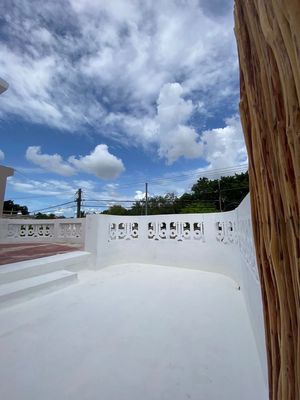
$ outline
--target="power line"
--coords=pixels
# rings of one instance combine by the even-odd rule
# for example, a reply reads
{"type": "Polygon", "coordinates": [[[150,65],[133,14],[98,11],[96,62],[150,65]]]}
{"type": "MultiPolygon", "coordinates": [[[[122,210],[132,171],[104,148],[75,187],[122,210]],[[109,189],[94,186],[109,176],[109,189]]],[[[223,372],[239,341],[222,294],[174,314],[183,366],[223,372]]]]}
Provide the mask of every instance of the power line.
{"type": "Polygon", "coordinates": [[[74,203],[74,201],[69,201],[71,202],[67,202],[52,206],[47,207],[40,209],[29,212],[31,213],[36,213],[38,212],[47,210],[63,206],[69,204],[74,203]]]}
{"type": "Polygon", "coordinates": [[[105,208],[108,206],[106,205],[94,205],[85,204],[84,203],[83,208],[87,207],[90,208],[105,208]]]}
{"type": "Polygon", "coordinates": [[[94,201],[99,202],[97,201],[104,202],[125,202],[130,203],[138,201],[138,200],[135,199],[131,200],[127,200],[111,199],[83,199],[83,201],[94,201]]]}
{"type": "MultiPolygon", "coordinates": [[[[136,199],[128,200],[130,199],[125,200],[117,199],[83,199],[83,201],[87,201],[91,202],[95,201],[96,202],[113,202],[124,203],[141,202],[145,202],[145,199],[136,199]]],[[[230,190],[248,189],[248,186],[241,186],[237,187],[228,189],[221,189],[221,192],[232,191],[230,190]]],[[[218,191],[218,189],[211,191],[201,191],[201,194],[208,194],[217,193],[218,191]]],[[[152,198],[154,197],[158,197],[156,196],[152,196],[152,198]]],[[[180,196],[181,197],[176,197],[178,198],[182,197],[180,196]]],[[[189,194],[192,195],[194,194],[189,194]]],[[[150,199],[151,201],[151,196],[150,199]]]]}
{"type": "Polygon", "coordinates": [[[235,190],[245,189],[249,189],[249,186],[240,186],[242,187],[237,187],[226,189],[221,189],[221,192],[225,192],[235,190]]]}
{"type": "MultiPolygon", "coordinates": [[[[209,170],[199,171],[200,170],[189,171],[173,174],[171,176],[159,177],[154,177],[150,179],[144,179],[141,181],[130,181],[125,184],[117,185],[116,188],[117,190],[129,188],[132,188],[133,186],[144,185],[146,180],[150,184],[156,186],[162,186],[170,183],[193,179],[199,179],[202,177],[206,177],[208,178],[217,175],[236,173],[242,172],[248,168],[248,164],[241,164],[241,165],[223,168],[209,170]]],[[[59,196],[68,195],[71,193],[69,192],[65,192],[57,194],[51,194],[39,195],[42,196],[59,196]]],[[[27,180],[33,180],[25,175],[21,171],[15,169],[15,171],[21,175],[27,180]]],[[[18,199],[26,199],[26,196],[22,198],[15,198],[18,199]]],[[[32,198],[40,198],[33,196],[32,198]]],[[[31,198],[28,196],[27,198],[31,198]]]]}
{"type": "MultiPolygon", "coordinates": [[[[58,194],[54,194],[48,195],[50,194],[45,194],[37,196],[34,195],[22,197],[13,197],[14,200],[18,200],[35,199],[42,199],[42,198],[55,196],[56,197],[60,196],[63,197],[66,195],[64,194],[60,194],[60,193],[58,194]]],[[[69,192],[68,194],[70,194],[69,192]]]]}
{"type": "Polygon", "coordinates": [[[190,179],[194,178],[207,177],[229,173],[233,173],[233,172],[237,173],[245,171],[248,167],[248,164],[243,164],[236,166],[209,170],[203,171],[189,171],[181,173],[176,174],[172,174],[172,176],[160,177],[148,178],[141,181],[132,181],[127,183],[123,185],[118,185],[116,189],[132,187],[134,185],[144,185],[146,180],[149,184],[156,184],[168,182],[172,182],[184,180],[190,178],[190,179]]]}
{"type": "MultiPolygon", "coordinates": [[[[175,174],[165,177],[155,177],[147,181],[153,186],[163,186],[172,183],[178,182],[184,180],[199,179],[203,177],[209,178],[217,175],[237,173],[244,170],[248,167],[246,163],[242,165],[205,171],[189,171],[181,173],[175,174]]],[[[82,201],[94,202],[117,203],[141,203],[145,202],[145,199],[117,199],[113,198],[111,199],[83,199],[82,201]]],[[[73,200],[56,205],[46,207],[30,212],[33,213],[52,209],[77,202],[73,200]]],[[[116,189],[119,190],[123,188],[132,188],[134,186],[142,184],[144,185],[144,181],[140,182],[136,181],[131,183],[129,182],[123,185],[116,186],[116,189]]],[[[219,192],[226,192],[232,190],[246,189],[249,187],[247,186],[238,187],[229,189],[220,189],[219,187],[219,192]]],[[[45,196],[55,196],[46,194],[39,197],[33,196],[22,197],[23,199],[30,198],[41,198],[45,196]]],[[[201,191],[202,194],[216,193],[216,191],[201,191]]],[[[17,170],[14,170],[27,179],[29,179],[24,174],[17,170]]],[[[59,196],[63,196],[64,194],[70,194],[69,190],[68,192],[61,193],[60,192],[59,196]]],[[[187,201],[195,202],[192,199],[187,201]]],[[[205,200],[197,200],[200,201],[207,201],[205,200]]],[[[107,207],[107,205],[100,207],[107,207]]],[[[209,201],[215,201],[213,200],[206,200],[209,201]]],[[[21,198],[15,198],[20,200],[21,198]]],[[[59,195],[55,195],[56,197],[59,195]]]]}
{"type": "Polygon", "coordinates": [[[33,179],[28,177],[18,170],[14,168],[13,167],[14,171],[15,172],[16,172],[22,176],[27,180],[31,180],[33,179]]]}

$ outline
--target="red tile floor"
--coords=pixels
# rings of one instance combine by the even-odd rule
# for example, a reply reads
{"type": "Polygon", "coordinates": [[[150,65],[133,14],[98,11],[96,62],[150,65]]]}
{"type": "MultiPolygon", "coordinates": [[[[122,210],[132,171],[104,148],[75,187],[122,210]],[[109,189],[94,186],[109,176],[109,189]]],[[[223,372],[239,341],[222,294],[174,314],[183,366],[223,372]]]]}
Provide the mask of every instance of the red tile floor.
{"type": "Polygon", "coordinates": [[[33,244],[0,244],[0,265],[33,259],[74,251],[83,249],[81,244],[72,244],[50,243],[35,243],[33,244]]]}

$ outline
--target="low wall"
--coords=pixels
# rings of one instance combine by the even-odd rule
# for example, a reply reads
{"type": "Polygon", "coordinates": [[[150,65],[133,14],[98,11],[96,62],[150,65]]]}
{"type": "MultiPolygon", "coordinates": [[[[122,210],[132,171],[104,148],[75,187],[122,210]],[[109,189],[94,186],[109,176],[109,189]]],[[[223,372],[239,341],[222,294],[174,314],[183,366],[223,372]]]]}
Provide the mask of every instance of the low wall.
{"type": "Polygon", "coordinates": [[[99,269],[111,265],[127,263],[139,263],[165,265],[196,269],[223,274],[237,282],[243,293],[259,354],[264,377],[267,383],[267,374],[264,327],[260,286],[256,262],[255,250],[253,241],[249,194],[237,209],[229,212],[208,214],[189,214],[146,216],[111,216],[105,215],[87,216],[85,250],[92,253],[94,268],[99,269]]]}
{"type": "Polygon", "coordinates": [[[236,222],[236,213],[234,211],[225,213],[143,216],[130,217],[126,216],[110,216],[104,215],[87,217],[85,249],[93,254],[96,269],[115,264],[135,262],[183,267],[216,272],[227,275],[239,283],[241,278],[239,260],[236,256],[238,251],[237,229],[236,222]]]}
{"type": "Polygon", "coordinates": [[[32,243],[37,242],[54,243],[84,243],[85,233],[85,219],[57,219],[49,220],[11,219],[4,218],[6,219],[0,219],[0,243],[32,243]]]}
{"type": "Polygon", "coordinates": [[[256,259],[255,248],[253,238],[251,217],[250,196],[248,195],[235,211],[238,224],[238,234],[237,232],[239,247],[241,279],[241,289],[244,297],[250,320],[260,359],[262,369],[266,384],[268,382],[267,363],[265,336],[261,288],[256,259]]]}

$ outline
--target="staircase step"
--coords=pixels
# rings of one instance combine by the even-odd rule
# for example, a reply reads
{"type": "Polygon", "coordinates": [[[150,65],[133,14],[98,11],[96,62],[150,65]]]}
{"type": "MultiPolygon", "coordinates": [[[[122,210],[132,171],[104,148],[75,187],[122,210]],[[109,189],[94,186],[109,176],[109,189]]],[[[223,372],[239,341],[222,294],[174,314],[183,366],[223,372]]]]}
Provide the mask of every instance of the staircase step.
{"type": "Polygon", "coordinates": [[[16,300],[25,297],[25,296],[31,298],[35,294],[43,290],[52,290],[56,288],[61,288],[61,287],[74,282],[77,280],[77,273],[69,271],[63,270],[57,271],[16,281],[15,282],[7,283],[0,285],[0,304],[10,301],[16,300]]]}
{"type": "Polygon", "coordinates": [[[67,253],[51,256],[8,264],[0,266],[0,283],[3,284],[25,279],[59,270],[66,269],[74,271],[79,269],[88,268],[91,254],[89,252],[81,251],[74,251],[67,253]]]}

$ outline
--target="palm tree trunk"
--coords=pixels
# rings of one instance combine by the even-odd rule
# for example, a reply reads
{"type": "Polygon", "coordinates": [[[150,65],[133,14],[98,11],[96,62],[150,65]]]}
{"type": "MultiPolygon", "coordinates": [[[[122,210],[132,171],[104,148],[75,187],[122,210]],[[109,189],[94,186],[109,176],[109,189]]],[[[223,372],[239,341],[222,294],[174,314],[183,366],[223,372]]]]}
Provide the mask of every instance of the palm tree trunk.
{"type": "Polygon", "coordinates": [[[299,235],[300,223],[299,216],[300,148],[299,144],[300,124],[300,0],[235,0],[235,27],[240,63],[240,88],[241,92],[240,109],[241,117],[249,158],[250,188],[254,234],[263,300],[268,361],[270,400],[300,400],[300,296],[299,235]]]}

